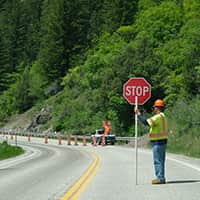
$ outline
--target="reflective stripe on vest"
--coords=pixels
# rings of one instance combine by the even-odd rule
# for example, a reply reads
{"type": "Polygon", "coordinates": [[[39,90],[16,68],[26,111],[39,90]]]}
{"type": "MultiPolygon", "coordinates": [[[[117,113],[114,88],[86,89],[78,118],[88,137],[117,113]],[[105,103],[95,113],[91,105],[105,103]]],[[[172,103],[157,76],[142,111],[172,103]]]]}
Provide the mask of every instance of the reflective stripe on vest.
{"type": "MultiPolygon", "coordinates": [[[[161,132],[154,132],[153,129],[155,128],[152,128],[152,132],[149,133],[149,139],[152,140],[156,140],[167,139],[168,137],[166,123],[165,118],[162,113],[159,114],[160,118],[160,122],[158,123],[161,123],[161,130],[162,128],[161,132]]],[[[156,122],[152,123],[152,125],[156,124],[154,123],[156,122]]],[[[152,119],[151,121],[153,121],[152,119]]]]}

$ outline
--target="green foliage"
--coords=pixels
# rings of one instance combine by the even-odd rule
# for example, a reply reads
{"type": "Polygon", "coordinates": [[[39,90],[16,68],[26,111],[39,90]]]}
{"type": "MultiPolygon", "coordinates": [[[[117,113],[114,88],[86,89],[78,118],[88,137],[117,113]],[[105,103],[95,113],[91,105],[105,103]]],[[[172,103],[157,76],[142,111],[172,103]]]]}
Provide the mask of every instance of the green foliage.
{"type": "Polygon", "coordinates": [[[200,10],[200,4],[199,0],[192,0],[194,1],[188,0],[183,0],[183,7],[184,13],[184,17],[186,21],[192,19],[192,18],[196,18],[196,19],[200,17],[199,8],[200,10]]]}
{"type": "MultiPolygon", "coordinates": [[[[114,132],[118,135],[134,135],[134,128],[133,124],[134,118],[133,109],[123,97],[123,84],[131,77],[144,77],[152,86],[152,98],[141,108],[150,113],[153,100],[163,97],[170,112],[177,107],[185,114],[178,112],[171,121],[181,125],[173,125],[178,136],[182,128],[191,135],[198,134],[197,128],[187,128],[191,125],[188,120],[182,120],[189,110],[180,109],[187,106],[186,99],[190,98],[194,105],[198,104],[197,98],[200,91],[200,21],[199,10],[200,4],[198,0],[191,1],[187,0],[150,0],[120,1],[96,0],[87,2],[80,0],[71,1],[67,0],[36,0],[24,1],[16,0],[15,2],[4,1],[0,6],[0,120],[4,121],[10,116],[15,113],[23,112],[34,105],[45,106],[50,105],[53,119],[42,125],[44,129],[51,127],[57,131],[69,131],[75,133],[90,133],[101,126],[101,121],[111,119],[114,132]],[[173,102],[179,102],[175,106],[173,102]]],[[[190,138],[184,134],[181,138],[175,136],[175,140],[181,141],[180,146],[184,145],[182,138],[190,138]]],[[[193,113],[190,118],[198,119],[198,115],[193,113]]],[[[140,136],[147,132],[140,127],[140,136]]],[[[198,144],[199,138],[195,136],[193,142],[198,144]]]]}
{"type": "Polygon", "coordinates": [[[30,69],[26,68],[25,69],[20,77],[16,83],[16,91],[14,95],[16,98],[16,109],[20,111],[21,112],[23,112],[30,108],[31,108],[32,104],[31,103],[31,98],[29,98],[29,90],[28,92],[29,84],[29,70],[30,69]]]}
{"type": "Polygon", "coordinates": [[[200,54],[199,50],[200,46],[199,40],[200,32],[200,19],[190,19],[182,28],[180,34],[183,39],[182,42],[183,46],[182,51],[184,57],[183,64],[183,70],[184,80],[186,87],[187,93],[190,93],[194,95],[199,94],[200,90],[199,83],[200,83],[197,75],[196,67],[198,67],[200,62],[200,54]]]}
{"type": "Polygon", "coordinates": [[[193,95],[197,95],[200,90],[199,83],[198,68],[200,60],[199,49],[200,48],[199,43],[199,19],[191,19],[184,24],[180,30],[178,37],[178,39],[173,39],[165,43],[162,47],[157,50],[157,54],[162,58],[163,65],[167,69],[168,73],[167,79],[163,86],[165,89],[166,99],[168,103],[172,102],[179,97],[185,97],[189,94],[193,95]]]}
{"type": "Polygon", "coordinates": [[[39,36],[38,32],[39,28],[39,14],[40,10],[41,0],[37,0],[37,2],[32,1],[23,1],[17,0],[13,2],[9,1],[5,2],[1,4],[0,15],[0,44],[1,42],[0,49],[0,66],[1,70],[0,93],[9,88],[11,83],[12,85],[16,80],[11,78],[10,74],[17,72],[17,66],[24,62],[26,64],[32,61],[36,58],[37,51],[39,47],[39,39],[38,41],[39,36]]]}
{"type": "Polygon", "coordinates": [[[1,31],[0,36],[0,93],[1,95],[2,91],[6,90],[8,86],[9,81],[8,78],[8,72],[7,70],[9,61],[8,52],[7,48],[6,47],[5,42],[2,35],[3,35],[1,28],[0,29],[0,33],[1,31]]]}
{"type": "Polygon", "coordinates": [[[3,122],[5,122],[8,118],[9,117],[13,114],[17,112],[15,105],[16,105],[16,97],[12,94],[15,94],[16,88],[16,86],[15,85],[11,85],[9,89],[3,92],[3,93],[0,97],[0,120],[3,122]]]}
{"type": "Polygon", "coordinates": [[[134,39],[135,35],[135,30],[133,26],[127,25],[129,26],[120,26],[116,31],[116,33],[120,35],[122,37],[127,41],[129,41],[133,39],[134,39]]]}
{"type": "Polygon", "coordinates": [[[4,141],[4,142],[0,144],[0,160],[6,159],[8,158],[15,157],[25,152],[24,151],[21,147],[20,147],[8,145],[6,141],[4,141]]]}
{"type": "Polygon", "coordinates": [[[151,8],[155,6],[156,6],[156,4],[154,0],[140,0],[138,3],[138,8],[140,12],[142,12],[151,8]]]}
{"type": "Polygon", "coordinates": [[[200,99],[198,95],[197,97],[191,100],[192,99],[181,99],[174,103],[174,107],[167,110],[169,121],[169,128],[171,132],[169,144],[169,149],[178,152],[183,152],[187,155],[200,157],[200,145],[199,147],[200,139],[200,135],[198,129],[199,131],[200,124],[199,120],[200,116],[200,109],[199,105],[200,103],[200,99]]]}
{"type": "Polygon", "coordinates": [[[46,87],[47,82],[46,78],[40,73],[40,66],[38,62],[34,62],[30,69],[29,75],[30,79],[29,90],[29,94],[33,100],[34,99],[35,101],[39,100],[44,99],[45,96],[43,90],[44,92],[45,85],[46,87]]]}
{"type": "Polygon", "coordinates": [[[43,9],[42,24],[41,34],[42,34],[40,51],[39,52],[38,58],[40,70],[41,75],[45,77],[46,80],[47,78],[47,84],[48,84],[58,79],[64,75],[65,71],[64,48],[64,40],[63,42],[64,34],[63,26],[64,8],[63,10],[64,1],[62,0],[56,0],[54,1],[49,2],[44,1],[43,9]]]}
{"type": "Polygon", "coordinates": [[[133,1],[126,0],[120,1],[122,0],[117,0],[113,1],[105,0],[103,4],[102,12],[104,12],[103,18],[104,22],[103,27],[104,31],[108,32],[112,32],[111,33],[121,26],[126,25],[132,24],[134,20],[134,16],[137,10],[137,0],[133,1]]]}
{"type": "Polygon", "coordinates": [[[141,32],[143,31],[147,32],[150,37],[152,37],[155,46],[159,45],[159,44],[167,41],[177,36],[177,32],[178,32],[182,24],[182,12],[179,6],[175,3],[171,1],[166,1],[168,2],[164,2],[158,6],[153,7],[142,12],[140,14],[136,21],[136,26],[137,32],[141,32]]]}

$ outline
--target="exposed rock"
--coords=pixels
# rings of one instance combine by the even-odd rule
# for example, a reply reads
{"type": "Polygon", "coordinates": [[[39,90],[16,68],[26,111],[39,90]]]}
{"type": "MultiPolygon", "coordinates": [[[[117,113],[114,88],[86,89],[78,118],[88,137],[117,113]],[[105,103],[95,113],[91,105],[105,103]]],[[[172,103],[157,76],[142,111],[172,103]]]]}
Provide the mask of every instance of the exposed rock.
{"type": "Polygon", "coordinates": [[[52,117],[50,110],[47,106],[46,108],[42,108],[41,111],[34,116],[31,123],[27,128],[27,131],[35,132],[39,132],[40,131],[40,127],[44,124],[48,122],[52,117]]]}

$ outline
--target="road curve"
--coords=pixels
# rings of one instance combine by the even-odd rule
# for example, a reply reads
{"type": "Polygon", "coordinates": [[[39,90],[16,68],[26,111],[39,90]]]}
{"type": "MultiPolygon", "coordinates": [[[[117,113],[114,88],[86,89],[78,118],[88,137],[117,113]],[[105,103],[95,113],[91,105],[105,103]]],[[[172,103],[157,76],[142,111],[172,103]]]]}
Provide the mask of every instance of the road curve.
{"type": "Polygon", "coordinates": [[[170,200],[200,200],[200,159],[195,159],[171,154],[167,154],[166,171],[167,184],[163,185],[151,185],[151,181],[154,177],[154,173],[152,161],[152,154],[151,150],[147,150],[139,149],[138,154],[138,185],[135,184],[135,152],[133,148],[129,148],[116,146],[100,146],[94,147],[90,145],[83,147],[82,145],[76,146],[72,145],[68,147],[65,140],[60,146],[56,140],[49,141],[48,145],[44,144],[44,140],[34,138],[28,143],[26,138],[20,138],[28,149],[27,153],[28,159],[22,159],[20,162],[14,161],[7,165],[0,162],[0,197],[6,197],[2,200],[18,199],[23,200],[58,200],[56,199],[102,200],[106,199],[113,200],[170,200]],[[30,154],[34,156],[31,158],[30,154]]]}
{"type": "Polygon", "coordinates": [[[9,200],[13,199],[18,200],[53,200],[60,199],[67,190],[72,187],[74,182],[81,176],[92,163],[92,158],[89,154],[84,151],[80,151],[75,148],[65,147],[53,145],[48,145],[32,143],[31,144],[23,143],[19,143],[29,151],[27,155],[14,159],[5,160],[0,162],[0,199],[5,200],[9,200]]]}

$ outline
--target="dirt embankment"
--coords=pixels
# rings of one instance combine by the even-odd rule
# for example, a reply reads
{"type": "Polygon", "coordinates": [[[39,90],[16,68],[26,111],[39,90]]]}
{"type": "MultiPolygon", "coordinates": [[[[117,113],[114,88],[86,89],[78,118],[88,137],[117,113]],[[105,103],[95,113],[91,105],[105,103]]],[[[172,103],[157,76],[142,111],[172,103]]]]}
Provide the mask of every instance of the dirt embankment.
{"type": "Polygon", "coordinates": [[[45,108],[42,108],[40,111],[36,112],[30,110],[22,114],[14,116],[5,124],[3,128],[8,130],[12,129],[13,130],[22,130],[26,131],[37,132],[41,130],[42,125],[43,125],[50,120],[52,116],[51,115],[50,110],[45,108]]]}
{"type": "Polygon", "coordinates": [[[28,112],[18,115],[14,116],[10,119],[9,120],[4,126],[3,128],[8,129],[23,129],[23,130],[27,128],[31,123],[32,121],[31,113],[29,110],[28,112]]]}

